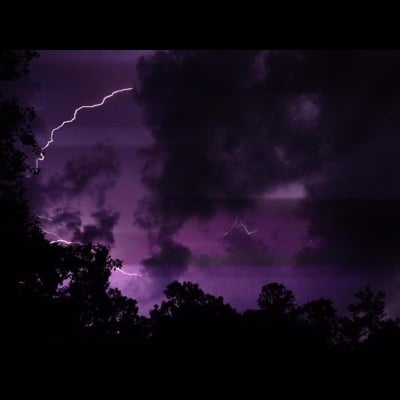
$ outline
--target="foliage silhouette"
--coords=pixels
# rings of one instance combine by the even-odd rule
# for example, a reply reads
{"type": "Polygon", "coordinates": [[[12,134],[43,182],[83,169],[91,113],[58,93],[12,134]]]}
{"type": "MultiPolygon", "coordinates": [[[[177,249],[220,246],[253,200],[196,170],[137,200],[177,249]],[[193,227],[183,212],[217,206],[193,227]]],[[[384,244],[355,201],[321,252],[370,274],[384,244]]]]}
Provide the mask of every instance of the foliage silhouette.
{"type": "Polygon", "coordinates": [[[268,312],[280,315],[290,315],[294,313],[296,309],[295,298],[293,292],[287,289],[284,285],[276,283],[271,283],[262,287],[261,293],[258,299],[258,304],[261,309],[268,312]]]}
{"type": "Polygon", "coordinates": [[[151,318],[152,336],[151,346],[155,349],[167,349],[214,350],[230,348],[235,340],[232,335],[235,322],[238,316],[235,310],[229,305],[224,303],[223,298],[204,293],[197,284],[186,282],[181,283],[174,281],[164,290],[168,301],[163,301],[160,307],[156,305],[150,314],[151,318]]]}
{"type": "Polygon", "coordinates": [[[330,299],[322,298],[317,300],[311,301],[305,304],[301,307],[300,315],[308,325],[311,334],[317,342],[319,339],[321,346],[329,346],[338,343],[339,319],[337,312],[333,305],[333,303],[330,299]]]}

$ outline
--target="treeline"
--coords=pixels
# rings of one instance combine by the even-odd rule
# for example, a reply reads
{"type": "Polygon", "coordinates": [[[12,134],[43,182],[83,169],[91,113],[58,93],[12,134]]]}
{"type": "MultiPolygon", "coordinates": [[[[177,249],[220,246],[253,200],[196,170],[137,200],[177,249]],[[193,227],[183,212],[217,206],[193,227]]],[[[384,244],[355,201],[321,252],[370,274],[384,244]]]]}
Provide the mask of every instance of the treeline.
{"type": "Polygon", "coordinates": [[[330,299],[323,298],[301,305],[297,304],[294,294],[282,284],[270,283],[263,286],[258,298],[258,308],[239,313],[221,298],[207,294],[195,283],[173,281],[165,290],[166,300],[152,309],[148,317],[140,316],[136,301],[122,295],[118,289],[110,288],[108,281],[113,268],[120,266],[119,262],[111,259],[106,247],[93,244],[63,247],[56,244],[48,244],[45,240],[42,244],[42,264],[42,271],[34,271],[30,264],[31,278],[20,275],[14,283],[14,293],[3,302],[2,346],[6,349],[20,350],[109,351],[137,351],[141,352],[164,351],[203,352],[248,351],[252,352],[303,351],[400,351],[400,320],[385,318],[385,295],[381,292],[375,293],[369,286],[355,294],[356,301],[348,307],[349,316],[340,316],[330,299]]]}

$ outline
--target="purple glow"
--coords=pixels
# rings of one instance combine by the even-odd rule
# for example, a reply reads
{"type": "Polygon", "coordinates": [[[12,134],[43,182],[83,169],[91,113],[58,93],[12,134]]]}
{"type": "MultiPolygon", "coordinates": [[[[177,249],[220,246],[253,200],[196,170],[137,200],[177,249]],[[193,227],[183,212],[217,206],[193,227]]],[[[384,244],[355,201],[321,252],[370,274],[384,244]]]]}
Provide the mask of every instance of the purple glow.
{"type": "MultiPolygon", "coordinates": [[[[242,120],[239,112],[233,112],[228,125],[220,117],[219,103],[231,105],[223,87],[212,105],[203,106],[202,95],[207,100],[207,93],[200,84],[188,101],[194,104],[192,114],[185,114],[178,97],[186,98],[187,93],[176,93],[164,99],[163,84],[169,89],[169,82],[160,78],[159,86],[149,86],[148,96],[156,98],[150,105],[159,111],[146,115],[144,106],[133,100],[132,96],[116,96],[112,102],[105,102],[116,94],[133,90],[132,83],[141,80],[136,69],[140,57],[154,55],[153,51],[42,51],[40,59],[33,62],[31,79],[41,86],[32,101],[39,115],[35,131],[40,140],[44,132],[50,131],[50,138],[42,148],[42,153],[34,162],[37,169],[44,158],[44,152],[52,144],[52,151],[46,153],[46,162],[35,182],[45,187],[52,178],[62,175],[66,163],[88,153],[96,142],[111,143],[121,167],[112,184],[92,180],[86,189],[75,195],[60,195],[55,200],[44,190],[31,189],[32,198],[40,197],[36,211],[44,221],[50,222],[57,209],[66,208],[80,212],[80,232],[87,226],[95,225],[91,214],[99,209],[90,190],[102,189],[105,193],[104,210],[118,212],[122,217],[108,230],[113,233],[112,256],[124,260],[124,269],[112,275],[111,282],[129,296],[138,299],[141,312],[146,312],[161,299],[164,288],[173,279],[198,281],[204,290],[222,296],[240,310],[254,306],[261,286],[270,281],[281,281],[296,293],[300,302],[324,295],[344,305],[362,285],[374,282],[388,292],[391,311],[396,312],[400,303],[393,287],[398,280],[397,273],[347,269],[343,266],[324,267],[295,265],[295,255],[320,238],[308,236],[311,221],[298,213],[301,202],[314,194],[313,189],[320,195],[350,194],[355,198],[376,195],[363,181],[371,181],[386,198],[397,198],[395,181],[385,185],[396,162],[396,155],[387,150],[387,142],[382,130],[389,136],[396,131],[397,108],[385,108],[387,125],[374,128],[380,134],[370,140],[367,135],[355,150],[346,141],[351,131],[364,132],[364,124],[357,125],[353,112],[361,110],[370,130],[375,123],[372,105],[364,104],[361,84],[352,92],[352,82],[358,79],[344,75],[350,94],[337,94],[328,81],[323,88],[331,96],[326,104],[317,84],[303,87],[303,80],[292,90],[288,79],[287,86],[272,86],[273,98],[267,97],[255,105],[273,117],[257,120],[251,100],[242,120]],[[234,149],[235,141],[209,139],[211,148],[225,153],[217,160],[215,173],[231,165],[239,172],[234,182],[242,182],[245,189],[251,175],[253,157],[261,164],[265,158],[256,151],[261,148],[271,149],[271,160],[276,161],[279,168],[254,169],[254,182],[263,177],[268,184],[251,192],[231,190],[234,195],[249,196],[254,206],[242,212],[217,209],[216,213],[190,214],[171,236],[174,241],[190,248],[192,255],[190,264],[176,276],[147,273],[141,262],[158,249],[149,240],[150,234],[133,223],[133,215],[139,200],[148,194],[141,171],[155,167],[138,155],[138,149],[154,146],[157,151],[164,145],[171,151],[166,158],[172,165],[172,156],[179,153],[177,164],[183,155],[194,158],[202,148],[198,143],[192,144],[193,128],[190,123],[200,115],[211,118],[199,129],[205,138],[212,123],[222,132],[243,128],[242,123],[250,126],[244,131],[241,145],[234,149]],[[235,252],[232,257],[237,265],[228,265],[226,239],[232,232],[245,235],[247,239],[260,240],[280,262],[266,266],[242,263],[235,252]],[[340,156],[324,163],[324,158],[330,149],[325,143],[330,134],[340,156]],[[179,142],[162,136],[161,127],[163,123],[182,135],[179,142]],[[313,138],[321,138],[324,145],[314,144],[323,162],[312,160],[313,138]],[[381,149],[380,154],[387,154],[387,170],[374,157],[375,149],[381,149]],[[248,145],[257,133],[257,129],[265,129],[266,134],[257,139],[254,147],[248,145]],[[307,171],[304,175],[286,177],[300,165],[307,171]],[[169,108],[173,95],[177,97],[175,118],[168,119],[175,103],[169,108]],[[73,124],[80,110],[100,108],[80,115],[79,124],[73,124]],[[282,126],[275,126],[279,118],[275,117],[280,110],[285,117],[282,126]],[[89,104],[98,97],[101,102],[76,108],[76,104],[89,104]],[[66,131],[54,141],[54,133],[62,128],[66,131]],[[269,170],[279,178],[269,181],[269,170]],[[318,193],[318,182],[328,182],[318,193]],[[287,146],[285,140],[292,135],[294,140],[287,146]],[[330,132],[343,132],[343,138],[330,132]],[[70,120],[64,120],[65,115],[74,115],[70,120]],[[313,170],[309,162],[318,165],[313,170]]],[[[274,58],[287,57],[294,69],[300,62],[291,52],[264,52],[257,54],[250,76],[246,76],[238,92],[244,91],[248,86],[279,81],[282,69],[273,70],[274,58]]],[[[44,231],[58,239],[52,242],[77,243],[72,240],[75,227],[60,223],[58,232],[44,231]]],[[[189,171],[178,167],[176,172],[189,192],[194,188],[184,177],[189,171]]],[[[168,185],[172,181],[161,181],[179,199],[181,186],[168,185]]],[[[226,181],[215,183],[215,197],[224,200],[217,189],[226,181]]],[[[187,74],[186,83],[200,78],[187,74]]],[[[168,176],[164,169],[150,173],[168,176]]],[[[216,63],[209,66],[223,76],[216,63]]],[[[201,79],[214,79],[213,75],[204,74],[201,79]]],[[[376,102],[380,101],[381,92],[376,89],[376,102]]],[[[315,218],[323,226],[331,222],[315,218]]],[[[207,187],[208,180],[203,175],[199,174],[207,187]]],[[[213,159],[214,153],[210,152],[206,155],[213,159]]],[[[203,165],[199,162],[193,169],[203,165]]]]}

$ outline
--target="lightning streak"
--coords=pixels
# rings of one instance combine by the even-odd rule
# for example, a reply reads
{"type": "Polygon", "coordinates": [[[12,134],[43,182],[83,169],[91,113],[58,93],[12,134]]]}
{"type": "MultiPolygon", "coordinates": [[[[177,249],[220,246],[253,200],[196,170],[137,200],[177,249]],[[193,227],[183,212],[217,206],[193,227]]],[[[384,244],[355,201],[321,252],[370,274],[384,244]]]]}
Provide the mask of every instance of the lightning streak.
{"type": "Polygon", "coordinates": [[[39,168],[39,162],[44,161],[45,157],[43,152],[54,142],[54,134],[66,125],[71,123],[75,121],[79,112],[84,109],[91,109],[95,108],[100,107],[109,99],[115,95],[124,92],[133,90],[134,88],[130,87],[128,88],[124,88],[113,91],[111,94],[105,96],[100,103],[89,105],[84,105],[79,107],[75,110],[72,118],[68,120],[63,121],[60,125],[53,129],[50,134],[50,138],[45,145],[41,148],[41,152],[39,156],[35,161],[35,168],[37,172],[39,168]]]}
{"type": "Polygon", "coordinates": [[[58,240],[54,240],[50,241],[50,244],[57,243],[61,243],[69,245],[74,244],[82,244],[82,243],[74,241],[68,241],[64,239],[63,239],[58,235],[56,233],[45,230],[42,229],[43,232],[49,235],[52,235],[56,237],[57,239],[58,240]]]}
{"type": "Polygon", "coordinates": [[[225,237],[226,236],[236,227],[238,222],[238,218],[236,218],[233,224],[229,230],[225,232],[223,236],[225,237]]]}
{"type": "Polygon", "coordinates": [[[143,277],[143,275],[136,273],[130,273],[126,272],[119,268],[114,268],[118,271],[124,275],[129,276],[139,277],[143,277]]]}
{"type": "Polygon", "coordinates": [[[236,218],[233,224],[229,230],[224,233],[223,237],[225,237],[230,234],[235,227],[239,225],[240,226],[244,229],[245,233],[249,236],[257,232],[257,230],[251,231],[250,231],[244,223],[237,218],[236,218]]]}
{"type": "Polygon", "coordinates": [[[238,223],[241,225],[239,226],[242,226],[245,231],[247,235],[251,235],[257,232],[257,230],[251,231],[249,231],[246,225],[242,222],[238,223]]]}
{"type": "Polygon", "coordinates": [[[44,219],[50,221],[54,220],[53,219],[49,217],[38,215],[37,217],[40,219],[44,219]]]}

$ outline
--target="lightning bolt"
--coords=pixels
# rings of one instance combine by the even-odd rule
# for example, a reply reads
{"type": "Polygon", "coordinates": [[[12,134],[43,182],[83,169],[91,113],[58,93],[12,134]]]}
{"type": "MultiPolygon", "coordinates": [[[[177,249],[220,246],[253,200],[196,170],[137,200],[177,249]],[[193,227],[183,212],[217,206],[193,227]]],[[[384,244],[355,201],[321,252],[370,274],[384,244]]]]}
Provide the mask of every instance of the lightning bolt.
{"type": "Polygon", "coordinates": [[[40,219],[44,219],[50,221],[54,220],[53,219],[49,217],[38,215],[37,217],[40,219]]]}
{"type": "Polygon", "coordinates": [[[39,169],[39,163],[45,159],[44,151],[54,142],[54,134],[66,125],[71,123],[75,121],[79,112],[84,109],[91,109],[103,106],[106,101],[114,96],[114,95],[128,91],[131,91],[135,88],[130,87],[124,88],[116,90],[109,94],[103,97],[102,102],[90,105],[83,105],[75,109],[73,116],[71,119],[63,121],[60,125],[53,129],[50,134],[50,138],[47,142],[41,149],[40,155],[35,161],[35,170],[38,171],[39,169]]]}
{"type": "Polygon", "coordinates": [[[236,218],[233,224],[229,230],[224,233],[223,237],[227,236],[237,225],[238,221],[238,218],[236,218]]]}
{"type": "Polygon", "coordinates": [[[76,244],[82,244],[82,243],[74,241],[68,241],[64,239],[63,239],[58,235],[56,233],[45,230],[42,229],[43,232],[49,235],[55,236],[57,239],[58,240],[54,240],[50,241],[50,244],[57,243],[61,243],[69,245],[76,244]]]}
{"type": "Polygon", "coordinates": [[[251,231],[250,231],[244,223],[238,219],[238,216],[229,230],[224,233],[223,237],[225,237],[230,234],[235,227],[239,225],[240,226],[244,229],[245,233],[249,236],[257,232],[257,230],[251,231]]]}
{"type": "Polygon", "coordinates": [[[250,236],[251,235],[257,232],[257,230],[251,231],[248,229],[246,225],[242,222],[238,223],[241,225],[239,226],[242,226],[246,233],[246,234],[250,236]]]}
{"type": "Polygon", "coordinates": [[[126,272],[121,269],[117,267],[118,268],[114,268],[118,271],[124,275],[128,276],[139,277],[143,277],[143,275],[136,273],[130,273],[126,272]]]}

